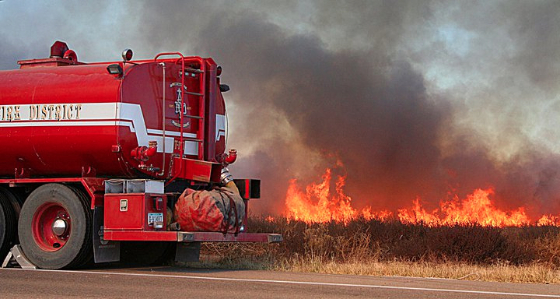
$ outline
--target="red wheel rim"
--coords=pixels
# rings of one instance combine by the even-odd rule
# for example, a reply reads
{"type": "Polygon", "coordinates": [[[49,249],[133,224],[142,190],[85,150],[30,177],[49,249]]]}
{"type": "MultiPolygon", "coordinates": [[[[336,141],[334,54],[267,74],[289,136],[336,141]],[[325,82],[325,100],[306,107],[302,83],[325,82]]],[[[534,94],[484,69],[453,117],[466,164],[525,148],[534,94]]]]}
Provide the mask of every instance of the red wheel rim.
{"type": "Polygon", "coordinates": [[[46,203],[39,207],[34,214],[32,222],[32,230],[34,239],[40,248],[45,251],[57,251],[64,247],[70,235],[71,229],[71,223],[69,214],[66,209],[57,203],[46,203]]]}

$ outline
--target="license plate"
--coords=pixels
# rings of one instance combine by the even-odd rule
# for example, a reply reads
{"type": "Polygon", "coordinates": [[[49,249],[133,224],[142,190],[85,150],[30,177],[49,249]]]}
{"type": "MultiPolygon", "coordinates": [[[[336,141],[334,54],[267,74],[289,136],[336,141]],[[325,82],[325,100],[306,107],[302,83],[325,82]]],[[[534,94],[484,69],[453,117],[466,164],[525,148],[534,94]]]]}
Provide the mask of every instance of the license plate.
{"type": "Polygon", "coordinates": [[[163,222],[163,213],[148,213],[148,224],[150,224],[158,222],[163,222]]]}

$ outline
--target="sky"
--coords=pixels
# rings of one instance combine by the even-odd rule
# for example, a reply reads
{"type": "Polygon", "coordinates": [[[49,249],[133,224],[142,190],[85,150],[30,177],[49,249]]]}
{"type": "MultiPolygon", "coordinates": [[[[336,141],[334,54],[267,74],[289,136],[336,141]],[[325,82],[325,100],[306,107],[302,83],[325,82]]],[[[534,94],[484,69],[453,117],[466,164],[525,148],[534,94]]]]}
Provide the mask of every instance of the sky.
{"type": "Polygon", "coordinates": [[[288,182],[294,178],[303,185],[317,181],[327,168],[347,179],[346,190],[356,206],[397,209],[419,197],[428,205],[437,203],[451,193],[464,197],[477,188],[494,188],[497,205],[510,208],[525,207],[531,215],[548,212],[560,214],[560,83],[560,1],[245,1],[53,1],[3,0],[0,4],[0,70],[17,68],[16,60],[46,57],[54,40],[66,41],[82,62],[119,60],[122,49],[132,48],[136,59],[150,58],[163,51],[179,51],[185,54],[214,58],[223,68],[222,82],[231,86],[231,91],[225,94],[229,119],[228,147],[238,149],[241,158],[231,168],[235,176],[261,178],[263,198],[254,204],[255,212],[274,213],[282,210],[288,182]]]}

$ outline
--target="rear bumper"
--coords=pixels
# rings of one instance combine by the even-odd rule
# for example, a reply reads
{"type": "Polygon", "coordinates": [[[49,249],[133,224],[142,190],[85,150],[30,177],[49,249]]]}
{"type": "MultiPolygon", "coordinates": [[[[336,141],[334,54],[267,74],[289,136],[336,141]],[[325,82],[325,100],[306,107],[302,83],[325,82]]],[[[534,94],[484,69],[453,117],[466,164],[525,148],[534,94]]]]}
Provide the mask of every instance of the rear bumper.
{"type": "Polygon", "coordinates": [[[104,230],[103,237],[104,240],[113,241],[157,241],[180,242],[249,242],[272,243],[277,243],[282,242],[283,239],[281,234],[258,233],[240,233],[236,236],[235,234],[225,234],[218,232],[194,232],[172,231],[148,231],[104,230]]]}

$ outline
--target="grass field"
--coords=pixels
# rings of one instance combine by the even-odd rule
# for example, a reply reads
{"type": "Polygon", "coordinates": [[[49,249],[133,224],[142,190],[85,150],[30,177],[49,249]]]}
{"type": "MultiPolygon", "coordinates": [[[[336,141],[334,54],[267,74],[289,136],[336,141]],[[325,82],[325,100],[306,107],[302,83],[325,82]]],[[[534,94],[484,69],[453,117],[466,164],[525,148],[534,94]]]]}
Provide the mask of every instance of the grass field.
{"type": "Polygon", "coordinates": [[[560,228],[553,226],[532,226],[499,228],[476,225],[464,225],[431,227],[418,224],[404,224],[398,221],[354,220],[345,225],[337,222],[309,224],[299,221],[289,221],[284,218],[269,219],[253,218],[248,225],[250,232],[273,232],[282,234],[285,240],[279,244],[204,244],[202,251],[202,262],[194,266],[251,269],[368,275],[391,275],[513,282],[550,283],[560,283],[560,228]]]}

